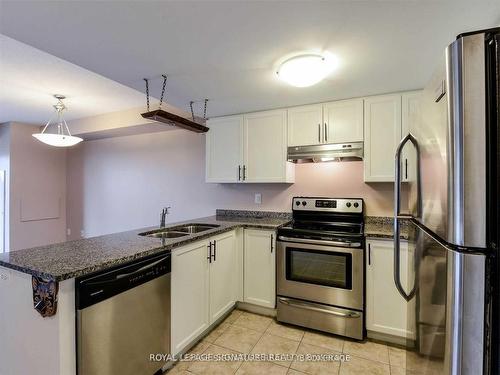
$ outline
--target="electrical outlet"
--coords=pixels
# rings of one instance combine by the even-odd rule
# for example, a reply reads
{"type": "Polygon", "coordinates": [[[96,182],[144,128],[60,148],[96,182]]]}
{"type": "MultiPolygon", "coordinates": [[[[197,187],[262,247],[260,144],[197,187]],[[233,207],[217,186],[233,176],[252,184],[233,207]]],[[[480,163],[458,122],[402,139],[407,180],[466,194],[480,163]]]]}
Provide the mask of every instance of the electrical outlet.
{"type": "Polygon", "coordinates": [[[85,238],[85,231],[82,229],[80,232],[80,236],[83,238],[85,238]]]}
{"type": "Polygon", "coordinates": [[[67,228],[67,236],[71,236],[71,228],[67,228]]]}
{"type": "Polygon", "coordinates": [[[260,193],[255,193],[255,200],[254,198],[255,204],[261,204],[262,202],[262,194],[260,193]]]}

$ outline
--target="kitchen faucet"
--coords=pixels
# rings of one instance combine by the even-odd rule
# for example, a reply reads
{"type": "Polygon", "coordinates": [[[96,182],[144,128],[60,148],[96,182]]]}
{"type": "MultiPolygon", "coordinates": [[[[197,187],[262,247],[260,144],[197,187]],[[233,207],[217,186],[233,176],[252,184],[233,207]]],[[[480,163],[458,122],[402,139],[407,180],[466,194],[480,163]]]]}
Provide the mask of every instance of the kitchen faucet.
{"type": "Polygon", "coordinates": [[[165,227],[166,217],[169,213],[170,206],[163,208],[160,217],[160,228],[164,228],[165,227]]]}

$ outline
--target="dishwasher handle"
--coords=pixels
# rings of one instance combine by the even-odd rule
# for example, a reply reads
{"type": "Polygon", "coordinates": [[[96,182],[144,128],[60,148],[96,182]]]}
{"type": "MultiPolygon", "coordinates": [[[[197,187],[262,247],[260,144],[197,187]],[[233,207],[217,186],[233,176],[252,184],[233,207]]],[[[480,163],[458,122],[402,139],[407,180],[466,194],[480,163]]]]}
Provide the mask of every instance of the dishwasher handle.
{"type": "Polygon", "coordinates": [[[140,274],[142,272],[151,269],[155,266],[160,264],[160,263],[164,262],[167,257],[166,257],[144,266],[134,271],[126,273],[117,274],[114,280],[129,277],[140,274]]]}
{"type": "Polygon", "coordinates": [[[119,266],[88,276],[76,279],[76,307],[80,310],[88,307],[131,289],[162,276],[168,275],[171,271],[171,254],[164,254],[141,260],[130,262],[128,264],[119,266]]]}

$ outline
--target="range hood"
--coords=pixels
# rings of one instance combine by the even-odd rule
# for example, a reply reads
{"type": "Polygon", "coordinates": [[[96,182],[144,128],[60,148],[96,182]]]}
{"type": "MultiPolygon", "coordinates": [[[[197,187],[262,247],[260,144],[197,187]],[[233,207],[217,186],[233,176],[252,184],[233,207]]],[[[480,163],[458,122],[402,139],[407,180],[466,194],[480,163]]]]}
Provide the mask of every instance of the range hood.
{"type": "Polygon", "coordinates": [[[330,144],[307,146],[296,146],[288,147],[287,160],[296,163],[318,162],[335,161],[344,161],[363,160],[363,142],[356,142],[354,143],[330,144]]]}

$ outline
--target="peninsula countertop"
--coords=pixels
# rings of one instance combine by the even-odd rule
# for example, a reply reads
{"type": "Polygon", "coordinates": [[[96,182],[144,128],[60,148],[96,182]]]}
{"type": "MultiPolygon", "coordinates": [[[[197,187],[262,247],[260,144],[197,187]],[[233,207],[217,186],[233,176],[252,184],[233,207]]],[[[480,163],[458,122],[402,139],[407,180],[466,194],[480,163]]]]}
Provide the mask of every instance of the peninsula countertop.
{"type": "Polygon", "coordinates": [[[140,236],[139,233],[159,228],[152,227],[89,238],[82,239],[10,252],[11,253],[0,254],[0,266],[8,268],[50,280],[61,281],[85,275],[111,267],[148,256],[170,251],[178,247],[238,228],[275,229],[291,221],[290,214],[285,213],[249,212],[245,215],[238,211],[220,211],[222,215],[213,216],[169,224],[167,228],[190,223],[211,224],[217,224],[217,228],[177,238],[165,239],[140,236]]]}

